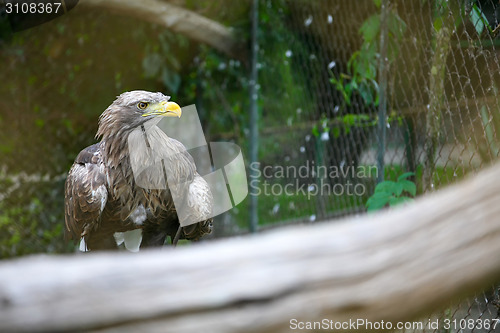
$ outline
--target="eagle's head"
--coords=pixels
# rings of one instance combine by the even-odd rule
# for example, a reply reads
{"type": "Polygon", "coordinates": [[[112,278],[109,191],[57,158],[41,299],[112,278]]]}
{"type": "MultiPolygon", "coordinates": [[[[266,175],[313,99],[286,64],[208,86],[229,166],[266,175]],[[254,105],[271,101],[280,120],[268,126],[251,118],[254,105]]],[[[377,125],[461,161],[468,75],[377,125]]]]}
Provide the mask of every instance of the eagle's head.
{"type": "Polygon", "coordinates": [[[137,90],[123,93],[117,97],[115,101],[102,113],[99,119],[99,127],[96,136],[105,139],[124,135],[141,125],[153,117],[161,116],[170,117],[180,117],[182,113],[180,106],[177,103],[169,101],[170,97],[158,92],[151,92],[140,90],[137,90]]]}

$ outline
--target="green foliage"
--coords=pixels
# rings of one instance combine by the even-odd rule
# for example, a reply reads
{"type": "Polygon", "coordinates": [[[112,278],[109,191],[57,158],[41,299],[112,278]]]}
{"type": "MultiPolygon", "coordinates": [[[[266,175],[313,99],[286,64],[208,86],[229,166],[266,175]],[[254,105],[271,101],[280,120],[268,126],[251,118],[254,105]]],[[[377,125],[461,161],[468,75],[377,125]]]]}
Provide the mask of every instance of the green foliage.
{"type": "Polygon", "coordinates": [[[412,197],[416,196],[416,187],[415,183],[407,179],[409,177],[415,174],[411,172],[407,172],[398,177],[397,181],[384,181],[378,184],[375,189],[374,194],[370,197],[366,203],[366,205],[368,212],[376,211],[388,206],[392,207],[404,203],[413,201],[412,197]]]}
{"type": "Polygon", "coordinates": [[[377,123],[377,119],[375,119],[366,114],[347,114],[342,117],[342,121],[346,135],[350,132],[352,127],[368,127],[375,126],[377,123]]]}
{"type": "Polygon", "coordinates": [[[468,18],[474,27],[478,35],[481,36],[485,29],[490,33],[493,33],[493,28],[490,24],[487,17],[478,4],[479,1],[471,1],[455,2],[444,0],[438,0],[434,2],[433,14],[434,18],[433,22],[433,26],[436,32],[438,32],[446,25],[445,21],[451,19],[453,20],[452,25],[456,27],[460,26],[463,22],[463,18],[468,18]],[[454,14],[450,18],[450,10],[454,14]]]}
{"type": "MultiPolygon", "coordinates": [[[[117,95],[127,90],[140,89],[165,92],[182,105],[204,102],[198,105],[201,120],[211,126],[205,133],[226,133],[241,125],[247,119],[245,104],[248,100],[246,81],[247,70],[244,65],[222,56],[208,47],[189,41],[180,34],[172,33],[162,26],[127,16],[121,16],[90,9],[84,13],[70,17],[65,15],[57,20],[11,35],[9,40],[3,40],[1,56],[2,76],[8,79],[0,81],[0,94],[5,102],[0,117],[0,175],[4,167],[8,174],[43,175],[47,174],[53,177],[67,172],[80,150],[94,143],[98,117],[117,95]]],[[[64,243],[64,186],[63,181],[31,181],[16,186],[1,175],[0,180],[0,258],[37,253],[59,253],[73,250],[73,245],[64,243]]],[[[246,13],[239,15],[248,5],[241,3],[230,5],[242,8],[236,13],[217,3],[210,3],[214,16],[204,10],[205,15],[228,26],[236,27],[231,15],[246,18],[246,13]],[[225,22],[219,17],[221,12],[230,23],[225,22]]],[[[205,6],[208,2],[192,1],[193,6],[205,6]]],[[[242,125],[236,132],[235,141],[243,134],[242,125]]]]}
{"type": "Polygon", "coordinates": [[[488,21],[483,11],[479,8],[477,4],[473,4],[470,14],[470,19],[475,28],[478,35],[481,35],[485,28],[490,32],[494,31],[493,30],[488,21]]]}
{"type": "MultiPolygon", "coordinates": [[[[373,115],[365,114],[355,114],[349,113],[342,116],[332,118],[328,119],[324,118],[319,122],[321,126],[315,124],[312,129],[312,134],[318,138],[322,132],[327,132],[332,133],[334,138],[338,138],[343,134],[349,134],[353,128],[364,128],[377,126],[378,121],[378,117],[373,115]],[[319,127],[323,130],[320,133],[319,127]]],[[[402,126],[403,122],[403,118],[394,112],[393,111],[387,119],[387,124],[396,123],[397,126],[402,126]]]]}
{"type": "MultiPolygon", "coordinates": [[[[489,109],[485,104],[480,109],[480,111],[482,126],[485,136],[478,136],[475,143],[477,151],[483,162],[488,163],[492,162],[498,157],[500,152],[500,148],[497,143],[496,133],[500,133],[500,113],[498,108],[489,109]]],[[[461,141],[466,141],[470,138],[463,136],[461,141]]]]}
{"type": "Polygon", "coordinates": [[[2,180],[1,184],[3,189],[20,186],[0,201],[0,258],[5,258],[36,253],[56,253],[67,252],[73,250],[73,245],[65,243],[63,235],[64,231],[63,196],[62,192],[63,182],[58,181],[50,185],[45,182],[24,184],[19,184],[18,180],[14,181],[2,180]]]}
{"type": "MultiPolygon", "coordinates": [[[[379,87],[377,80],[377,70],[380,56],[379,51],[379,44],[381,29],[381,14],[379,13],[367,18],[358,31],[364,40],[359,50],[353,53],[347,65],[347,74],[341,73],[338,78],[332,73],[331,82],[342,95],[345,103],[351,106],[352,97],[354,93],[358,93],[366,105],[378,105],[379,97],[378,93],[379,87]]],[[[394,9],[388,13],[387,21],[388,39],[388,48],[387,61],[390,63],[395,60],[399,52],[399,44],[406,30],[406,24],[400,17],[394,9]]],[[[380,2],[375,0],[375,4],[380,8],[380,2]]]]}
{"type": "Polygon", "coordinates": [[[181,68],[181,64],[177,58],[177,55],[187,48],[188,44],[189,44],[187,39],[181,35],[166,30],[158,36],[158,43],[152,46],[148,45],[146,49],[146,55],[143,59],[142,64],[144,76],[147,78],[155,78],[160,80],[171,94],[177,94],[181,84],[181,76],[179,72],[181,68]],[[173,53],[173,45],[175,45],[177,49],[173,53]]]}
{"type": "MultiPolygon", "coordinates": [[[[276,193],[272,195],[264,195],[264,188],[261,183],[259,187],[263,193],[258,196],[258,203],[259,225],[267,225],[283,223],[284,219],[291,219],[295,220],[316,218],[317,210],[315,206],[311,204],[311,197],[309,193],[302,193],[299,191],[293,195],[282,193],[276,193]]],[[[354,209],[358,207],[359,203],[359,197],[345,194],[343,195],[336,195],[332,197],[332,205],[328,207],[326,213],[333,215],[342,214],[344,209],[354,209]]],[[[249,200],[245,200],[230,212],[235,217],[240,228],[246,230],[248,221],[248,208],[249,200]]],[[[278,180],[274,181],[270,181],[269,184],[279,184],[278,180]]],[[[283,187],[288,183],[282,182],[283,187]]]]}

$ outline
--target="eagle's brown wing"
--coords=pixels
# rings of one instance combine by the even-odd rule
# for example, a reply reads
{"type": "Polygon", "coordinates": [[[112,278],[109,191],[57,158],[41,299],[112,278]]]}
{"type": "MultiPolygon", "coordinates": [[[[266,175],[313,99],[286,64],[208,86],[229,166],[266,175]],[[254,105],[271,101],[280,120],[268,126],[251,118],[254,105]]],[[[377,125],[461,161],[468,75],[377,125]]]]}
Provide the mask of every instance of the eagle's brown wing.
{"type": "Polygon", "coordinates": [[[106,185],[106,178],[99,144],[95,144],[82,150],[76,159],[68,175],[65,185],[65,212],[66,238],[73,239],[77,242],[90,231],[96,228],[101,218],[101,214],[107,202],[108,192],[106,185]]]}

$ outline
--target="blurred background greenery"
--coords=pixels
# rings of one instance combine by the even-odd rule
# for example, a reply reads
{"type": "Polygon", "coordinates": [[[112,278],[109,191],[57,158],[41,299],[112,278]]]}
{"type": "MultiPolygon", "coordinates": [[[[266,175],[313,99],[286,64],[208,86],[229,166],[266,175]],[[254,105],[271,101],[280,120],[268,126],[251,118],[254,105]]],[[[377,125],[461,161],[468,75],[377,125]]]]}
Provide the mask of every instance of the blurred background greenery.
{"type": "MultiPolygon", "coordinates": [[[[196,104],[209,141],[230,140],[245,145],[240,141],[248,130],[246,110],[248,106],[248,67],[238,60],[232,59],[207,46],[151,22],[149,18],[140,18],[99,7],[79,5],[76,8],[52,21],[12,34],[4,25],[0,42],[1,71],[0,101],[0,258],[42,252],[63,252],[73,250],[73,245],[63,242],[64,212],[63,208],[65,175],[79,151],[94,142],[98,116],[121,92],[137,89],[165,92],[181,105],[196,104]]],[[[180,1],[183,7],[234,29],[234,33],[246,47],[249,36],[249,2],[180,1]]]]}

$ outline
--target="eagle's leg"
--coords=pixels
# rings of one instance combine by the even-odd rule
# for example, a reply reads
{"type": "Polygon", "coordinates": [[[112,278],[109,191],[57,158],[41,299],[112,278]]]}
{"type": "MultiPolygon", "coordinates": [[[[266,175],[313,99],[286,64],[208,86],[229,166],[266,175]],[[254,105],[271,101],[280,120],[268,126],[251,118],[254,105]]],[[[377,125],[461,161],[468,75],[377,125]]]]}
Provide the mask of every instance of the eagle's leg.
{"type": "Polygon", "coordinates": [[[142,233],[142,240],[140,248],[151,247],[163,246],[167,235],[167,232],[161,230],[160,226],[156,224],[145,224],[142,233]]]}
{"type": "Polygon", "coordinates": [[[175,236],[172,241],[172,244],[175,248],[179,240],[182,233],[182,230],[183,228],[180,224],[179,227],[175,235],[175,236]]]}
{"type": "Polygon", "coordinates": [[[117,245],[114,237],[113,234],[93,234],[85,237],[85,243],[87,247],[87,250],[112,250],[117,248],[117,245]]]}
{"type": "Polygon", "coordinates": [[[155,214],[148,213],[147,218],[143,223],[141,248],[161,246],[165,245],[166,236],[170,236],[173,240],[175,234],[179,227],[179,223],[177,215],[173,214],[170,212],[165,212],[161,213],[155,214]]]}

